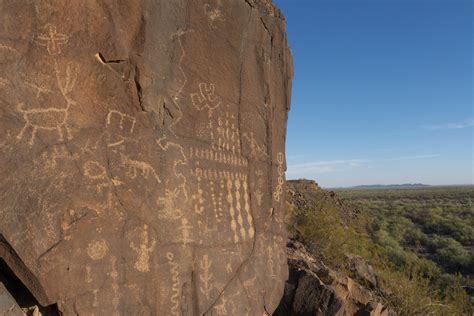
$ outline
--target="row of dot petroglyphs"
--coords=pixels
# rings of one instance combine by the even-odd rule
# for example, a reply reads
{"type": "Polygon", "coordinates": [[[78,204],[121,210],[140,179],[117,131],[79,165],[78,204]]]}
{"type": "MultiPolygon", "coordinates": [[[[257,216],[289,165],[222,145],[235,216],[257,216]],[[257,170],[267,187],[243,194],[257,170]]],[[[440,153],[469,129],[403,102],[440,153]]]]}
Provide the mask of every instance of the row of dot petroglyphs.
{"type": "Polygon", "coordinates": [[[135,269],[141,272],[146,272],[150,271],[150,256],[154,249],[156,242],[153,238],[149,238],[149,232],[148,225],[145,224],[141,233],[141,238],[140,245],[137,247],[133,241],[130,243],[130,247],[137,253],[138,258],[134,265],[135,269]]]}
{"type": "Polygon", "coordinates": [[[277,162],[278,166],[277,170],[278,174],[278,182],[274,193],[273,194],[275,201],[279,202],[283,193],[284,177],[284,157],[283,153],[279,152],[277,155],[277,162]]]}
{"type": "Polygon", "coordinates": [[[239,166],[244,167],[248,166],[248,161],[244,156],[234,154],[230,152],[221,151],[217,151],[211,148],[199,148],[191,146],[189,149],[189,155],[190,159],[194,157],[198,159],[207,160],[234,166],[239,166]]]}
{"type": "MultiPolygon", "coordinates": [[[[17,104],[17,109],[23,116],[25,125],[17,136],[17,139],[21,140],[27,130],[31,129],[31,135],[28,142],[32,146],[34,143],[38,130],[52,131],[56,131],[59,137],[59,141],[64,141],[66,135],[68,140],[72,139],[72,135],[68,123],[69,112],[71,107],[77,103],[72,99],[70,95],[76,83],[77,73],[77,69],[71,65],[67,65],[64,73],[60,71],[56,57],[61,53],[61,45],[65,45],[69,39],[66,35],[58,33],[54,25],[46,24],[44,33],[37,36],[35,41],[39,44],[46,47],[49,54],[54,57],[54,72],[56,77],[57,85],[62,96],[66,102],[65,107],[54,107],[27,109],[23,103],[17,104]]],[[[29,83],[29,85],[36,85],[37,94],[47,90],[33,83],[29,83]]]]}
{"type": "Polygon", "coordinates": [[[210,260],[208,255],[206,254],[200,262],[200,267],[201,271],[199,277],[202,283],[200,287],[200,291],[204,294],[207,299],[210,300],[211,296],[211,292],[213,288],[211,281],[213,279],[213,275],[210,271],[210,270],[212,266],[212,260],[210,260]]]}

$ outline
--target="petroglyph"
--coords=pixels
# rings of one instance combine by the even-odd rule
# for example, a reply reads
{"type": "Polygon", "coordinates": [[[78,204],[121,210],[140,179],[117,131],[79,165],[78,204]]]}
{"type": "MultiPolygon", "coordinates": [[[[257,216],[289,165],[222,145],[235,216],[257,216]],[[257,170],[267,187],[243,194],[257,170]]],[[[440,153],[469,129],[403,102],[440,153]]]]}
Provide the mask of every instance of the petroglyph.
{"type": "Polygon", "coordinates": [[[52,93],[52,90],[43,86],[40,86],[33,82],[27,81],[29,80],[24,80],[25,85],[29,86],[32,90],[36,92],[36,97],[38,98],[43,94],[47,94],[52,93]]]}
{"type": "Polygon", "coordinates": [[[207,15],[209,19],[208,24],[210,29],[212,30],[216,29],[216,27],[215,22],[218,21],[224,22],[225,20],[224,16],[220,9],[217,8],[213,9],[212,10],[209,4],[205,4],[204,9],[204,10],[207,15]]]}
{"type": "Polygon", "coordinates": [[[51,24],[47,24],[44,28],[44,32],[36,37],[36,41],[40,46],[45,46],[49,54],[54,56],[61,54],[61,46],[67,44],[68,40],[68,36],[57,32],[56,26],[51,24]]]}
{"type": "Polygon", "coordinates": [[[207,108],[208,109],[209,117],[212,116],[212,111],[218,108],[221,104],[220,98],[215,94],[215,85],[212,83],[209,84],[205,83],[199,83],[199,93],[191,93],[191,99],[194,106],[197,110],[201,111],[207,108]]]}
{"type": "Polygon", "coordinates": [[[182,212],[179,206],[180,204],[178,198],[179,198],[180,190],[176,188],[172,190],[168,189],[165,189],[165,196],[158,198],[157,202],[158,206],[162,206],[163,208],[158,216],[159,218],[166,219],[178,219],[182,216],[182,212]]]}
{"type": "Polygon", "coordinates": [[[104,166],[102,166],[99,162],[93,161],[86,161],[84,165],[84,175],[93,180],[106,179],[107,177],[107,172],[104,166]]]}
{"type": "Polygon", "coordinates": [[[250,208],[249,198],[248,185],[247,181],[243,181],[244,195],[244,209],[247,216],[247,221],[249,226],[248,233],[250,239],[253,239],[255,235],[255,231],[253,223],[253,219],[250,208]]]}
{"type": "Polygon", "coordinates": [[[107,113],[106,123],[107,127],[111,126],[118,118],[118,124],[119,128],[121,131],[125,131],[126,133],[131,134],[134,132],[136,121],[135,117],[132,116],[121,112],[116,110],[109,110],[108,115],[107,113]]]}
{"type": "Polygon", "coordinates": [[[104,240],[98,240],[89,244],[87,248],[87,253],[91,259],[96,260],[100,260],[104,258],[109,250],[107,242],[104,240]]]}
{"type": "Polygon", "coordinates": [[[131,159],[124,154],[120,152],[121,161],[124,166],[128,168],[126,175],[132,179],[136,179],[140,173],[143,178],[148,179],[151,174],[158,183],[162,183],[154,168],[149,164],[145,162],[137,160],[131,159]]]}
{"type": "Polygon", "coordinates": [[[212,260],[210,260],[208,255],[204,255],[202,261],[201,259],[200,264],[201,272],[199,277],[202,282],[202,284],[200,287],[200,291],[205,295],[208,300],[211,298],[211,292],[213,288],[213,284],[212,286],[211,281],[213,278],[213,274],[209,271],[212,266],[212,260]]]}
{"type": "MultiPolygon", "coordinates": [[[[233,166],[245,167],[248,166],[248,159],[240,155],[229,152],[219,151],[223,149],[219,148],[218,147],[218,151],[211,148],[199,148],[190,146],[189,151],[189,157],[190,159],[194,158],[211,161],[233,166]]],[[[233,148],[235,149],[235,145],[233,148]]]]}
{"type": "Polygon", "coordinates": [[[134,242],[130,242],[130,246],[136,253],[137,251],[138,258],[134,265],[135,269],[141,272],[147,272],[151,270],[149,264],[150,260],[150,256],[154,249],[156,242],[154,239],[149,239],[148,225],[145,224],[141,233],[141,241],[139,246],[137,247],[134,242]]]}
{"type": "Polygon", "coordinates": [[[7,51],[7,52],[15,54],[19,54],[18,50],[10,46],[2,44],[0,44],[0,51],[7,51]]]}
{"type": "Polygon", "coordinates": [[[259,145],[257,141],[253,132],[249,132],[251,133],[244,133],[243,135],[247,140],[250,145],[250,147],[251,151],[250,156],[255,159],[264,159],[268,158],[268,155],[266,151],[266,147],[263,145],[259,145]]]}
{"type": "Polygon", "coordinates": [[[120,301],[119,296],[119,287],[118,278],[119,274],[118,273],[116,263],[117,265],[117,259],[114,255],[111,258],[111,270],[110,275],[112,279],[112,289],[114,293],[114,296],[112,300],[112,304],[114,308],[115,313],[118,315],[118,309],[120,301]]]}
{"type": "Polygon", "coordinates": [[[275,201],[280,202],[280,198],[283,192],[284,178],[284,157],[283,153],[279,152],[277,155],[277,159],[278,169],[277,168],[278,176],[278,182],[274,193],[273,194],[275,201]]]}
{"type": "Polygon", "coordinates": [[[227,315],[228,312],[227,309],[228,300],[225,297],[223,293],[220,299],[221,303],[217,305],[214,306],[214,308],[216,311],[217,315],[227,315]]]}
{"type": "Polygon", "coordinates": [[[218,125],[216,131],[218,136],[217,147],[218,148],[230,151],[235,154],[236,153],[240,154],[241,151],[240,134],[238,123],[236,117],[233,113],[226,112],[224,117],[218,117],[218,125]]]}
{"type": "Polygon", "coordinates": [[[226,270],[227,274],[229,274],[233,273],[233,271],[232,267],[230,263],[229,262],[226,266],[226,270]]]}
{"type": "Polygon", "coordinates": [[[171,291],[172,293],[170,298],[172,305],[171,309],[171,313],[174,315],[179,315],[179,303],[181,283],[180,279],[180,275],[178,269],[178,265],[174,260],[174,254],[170,252],[169,251],[166,255],[168,263],[170,266],[170,271],[172,279],[172,286],[171,291]]]}
{"type": "Polygon", "coordinates": [[[237,220],[238,224],[240,227],[240,232],[241,236],[245,241],[246,237],[246,232],[243,221],[241,206],[241,195],[240,191],[241,187],[241,184],[239,180],[235,180],[235,196],[236,204],[237,220]]]}
{"type": "Polygon", "coordinates": [[[41,156],[45,162],[46,163],[44,164],[53,169],[57,167],[58,163],[61,159],[66,160],[71,159],[71,155],[70,153],[65,146],[54,146],[52,150],[49,152],[43,152],[41,156]]]}
{"type": "Polygon", "coordinates": [[[235,243],[239,243],[239,236],[237,232],[237,226],[235,210],[233,204],[233,199],[232,190],[233,184],[231,180],[227,180],[227,201],[230,206],[231,225],[231,228],[234,234],[234,235],[233,239],[235,243]]]}
{"type": "Polygon", "coordinates": [[[31,134],[28,144],[33,145],[38,130],[52,131],[56,131],[59,137],[59,141],[64,141],[65,134],[68,140],[72,140],[72,135],[69,127],[67,123],[71,106],[76,104],[69,96],[75,85],[77,74],[76,70],[69,65],[66,68],[66,77],[62,79],[57,65],[55,62],[55,70],[57,82],[60,91],[66,102],[66,106],[62,108],[51,107],[47,108],[43,108],[25,109],[24,103],[17,103],[17,111],[21,113],[26,123],[20,132],[17,136],[17,139],[21,140],[28,129],[32,129],[31,134]]]}
{"type": "Polygon", "coordinates": [[[263,194],[264,196],[263,192],[259,189],[257,189],[254,194],[256,198],[257,202],[257,205],[260,206],[261,206],[262,202],[263,194]]]}
{"type": "Polygon", "coordinates": [[[156,140],[156,142],[162,150],[167,151],[173,149],[179,152],[181,157],[175,160],[173,164],[173,172],[175,177],[181,181],[180,185],[178,186],[180,190],[183,194],[185,198],[186,203],[188,199],[187,186],[187,179],[181,171],[179,171],[179,165],[187,165],[187,158],[184,150],[182,146],[173,142],[167,141],[166,136],[156,140]]]}
{"type": "Polygon", "coordinates": [[[218,181],[219,180],[232,180],[232,181],[236,180],[247,181],[248,176],[245,174],[241,172],[235,172],[223,170],[217,171],[219,170],[213,169],[208,169],[196,167],[192,172],[193,175],[197,177],[202,177],[203,179],[210,180],[218,181]]]}
{"type": "Polygon", "coordinates": [[[192,226],[190,226],[187,219],[186,218],[182,218],[181,221],[181,225],[179,228],[179,229],[181,232],[181,242],[183,243],[183,247],[185,247],[185,246],[193,241],[191,238],[191,232],[192,226]]]}

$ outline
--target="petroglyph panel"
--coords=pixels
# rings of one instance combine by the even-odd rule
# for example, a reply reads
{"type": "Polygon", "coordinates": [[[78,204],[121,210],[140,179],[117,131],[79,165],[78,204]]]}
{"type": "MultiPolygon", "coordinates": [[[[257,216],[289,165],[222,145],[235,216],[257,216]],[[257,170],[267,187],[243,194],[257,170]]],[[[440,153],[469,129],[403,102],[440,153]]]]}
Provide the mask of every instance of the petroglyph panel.
{"type": "Polygon", "coordinates": [[[2,94],[0,110],[0,173],[4,176],[0,184],[0,235],[18,254],[27,268],[16,272],[32,271],[25,279],[37,281],[42,305],[57,304],[63,314],[100,315],[258,315],[275,310],[285,275],[285,234],[282,214],[284,205],[285,127],[290,94],[291,60],[287,47],[281,13],[265,0],[252,1],[251,7],[245,0],[225,1],[124,1],[109,3],[57,0],[52,4],[47,1],[1,1],[2,33],[0,40],[0,90],[2,94]]]}

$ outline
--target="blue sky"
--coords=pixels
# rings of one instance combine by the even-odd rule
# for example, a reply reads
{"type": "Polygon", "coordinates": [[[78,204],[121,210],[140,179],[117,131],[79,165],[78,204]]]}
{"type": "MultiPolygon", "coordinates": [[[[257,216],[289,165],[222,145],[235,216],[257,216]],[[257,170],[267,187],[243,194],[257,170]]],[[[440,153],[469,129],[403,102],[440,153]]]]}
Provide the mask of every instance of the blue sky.
{"type": "Polygon", "coordinates": [[[287,143],[287,179],[306,178],[315,180],[324,187],[335,187],[368,184],[423,183],[436,185],[473,183],[473,58],[473,0],[274,0],[286,16],[289,41],[294,56],[295,70],[292,105],[289,120],[287,143]]]}

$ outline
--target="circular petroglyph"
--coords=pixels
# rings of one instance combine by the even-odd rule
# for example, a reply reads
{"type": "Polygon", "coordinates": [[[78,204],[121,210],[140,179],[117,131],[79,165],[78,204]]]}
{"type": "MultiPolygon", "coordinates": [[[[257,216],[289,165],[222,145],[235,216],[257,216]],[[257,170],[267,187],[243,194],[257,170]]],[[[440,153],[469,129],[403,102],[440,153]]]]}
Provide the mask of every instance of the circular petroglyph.
{"type": "Polygon", "coordinates": [[[93,242],[88,245],[87,252],[90,258],[94,260],[100,260],[104,258],[108,251],[108,246],[106,241],[104,240],[99,240],[93,242]]]}

